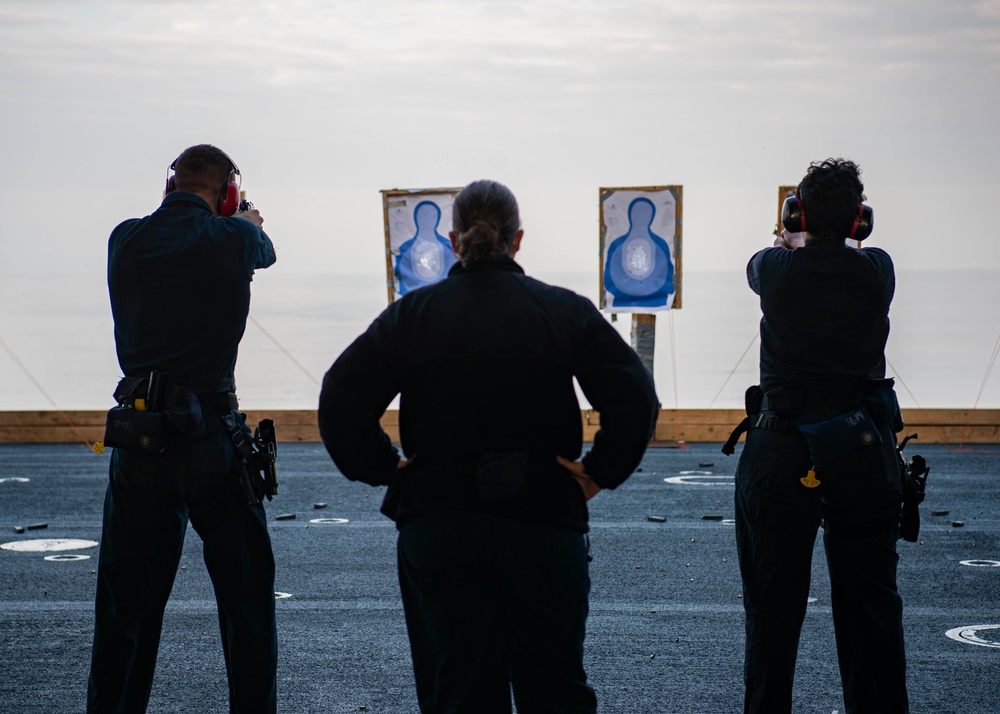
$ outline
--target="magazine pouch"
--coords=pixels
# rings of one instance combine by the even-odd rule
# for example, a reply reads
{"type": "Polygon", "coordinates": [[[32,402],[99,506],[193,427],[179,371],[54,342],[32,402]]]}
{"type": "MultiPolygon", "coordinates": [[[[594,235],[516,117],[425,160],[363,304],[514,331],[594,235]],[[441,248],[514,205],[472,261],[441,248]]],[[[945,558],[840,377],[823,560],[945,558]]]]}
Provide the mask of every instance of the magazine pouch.
{"type": "Polygon", "coordinates": [[[194,440],[204,437],[207,432],[207,428],[204,419],[201,402],[196,394],[188,390],[176,389],[173,402],[163,413],[167,421],[173,426],[175,430],[187,440],[194,440]]]}
{"type": "Polygon", "coordinates": [[[104,445],[138,453],[151,454],[158,454],[163,452],[175,433],[163,412],[151,412],[141,411],[129,406],[116,406],[107,413],[104,445]]]}
{"type": "Polygon", "coordinates": [[[862,406],[824,421],[799,425],[798,428],[807,443],[813,464],[817,471],[833,465],[858,454],[865,449],[882,444],[882,438],[867,406],[862,406]]]}
{"type": "Polygon", "coordinates": [[[154,372],[150,378],[125,377],[120,380],[114,393],[117,405],[108,412],[103,445],[144,454],[162,454],[170,444],[180,439],[193,440],[203,437],[206,432],[200,401],[196,394],[172,383],[168,375],[154,372]]]}

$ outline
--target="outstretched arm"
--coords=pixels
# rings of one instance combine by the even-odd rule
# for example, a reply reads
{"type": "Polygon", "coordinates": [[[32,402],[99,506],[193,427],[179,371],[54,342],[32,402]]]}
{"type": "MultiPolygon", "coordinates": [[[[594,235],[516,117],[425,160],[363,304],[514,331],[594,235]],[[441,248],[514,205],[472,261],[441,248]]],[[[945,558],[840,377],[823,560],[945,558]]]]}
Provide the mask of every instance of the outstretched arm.
{"type": "Polygon", "coordinates": [[[773,246],[791,249],[802,248],[805,244],[805,237],[804,233],[790,233],[783,228],[780,233],[776,236],[773,246]]]}

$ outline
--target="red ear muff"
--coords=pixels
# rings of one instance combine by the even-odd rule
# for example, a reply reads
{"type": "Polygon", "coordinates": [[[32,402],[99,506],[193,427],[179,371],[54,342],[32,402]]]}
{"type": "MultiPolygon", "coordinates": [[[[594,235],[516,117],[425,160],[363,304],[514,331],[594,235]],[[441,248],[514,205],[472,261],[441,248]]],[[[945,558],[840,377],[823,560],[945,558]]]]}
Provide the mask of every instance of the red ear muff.
{"type": "Polygon", "coordinates": [[[232,216],[237,210],[240,200],[240,189],[239,184],[231,180],[225,186],[220,196],[218,207],[218,211],[221,216],[232,216]]]}
{"type": "Polygon", "coordinates": [[[806,231],[806,219],[799,200],[797,196],[789,196],[785,201],[782,207],[781,221],[785,229],[790,233],[800,233],[806,231]]]}
{"type": "Polygon", "coordinates": [[[855,220],[848,238],[861,242],[871,235],[873,228],[873,212],[872,208],[863,203],[859,207],[858,215],[855,220]]]}
{"type": "MultiPolygon", "coordinates": [[[[242,177],[239,169],[229,156],[222,152],[229,161],[232,167],[229,182],[222,188],[217,206],[218,213],[222,216],[232,216],[238,209],[240,202],[240,183],[236,180],[242,177]]],[[[176,190],[175,174],[171,173],[175,171],[177,162],[182,157],[178,156],[169,167],[164,193],[166,195],[176,190]]]]}

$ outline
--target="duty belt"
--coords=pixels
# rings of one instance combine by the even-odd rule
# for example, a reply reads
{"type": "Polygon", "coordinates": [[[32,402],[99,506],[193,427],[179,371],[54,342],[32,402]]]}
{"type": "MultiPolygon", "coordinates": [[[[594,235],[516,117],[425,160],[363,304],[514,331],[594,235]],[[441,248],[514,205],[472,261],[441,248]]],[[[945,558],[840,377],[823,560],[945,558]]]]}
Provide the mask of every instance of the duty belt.
{"type": "Polygon", "coordinates": [[[789,433],[798,431],[793,419],[781,417],[773,414],[766,414],[762,413],[748,418],[750,421],[749,428],[757,428],[780,432],[789,433]]]}
{"type": "Polygon", "coordinates": [[[203,407],[212,410],[222,413],[239,410],[239,403],[235,392],[220,392],[222,393],[202,394],[196,394],[203,407]]]}
{"type": "Polygon", "coordinates": [[[792,419],[777,416],[773,414],[758,413],[753,415],[747,415],[732,432],[722,448],[722,452],[727,455],[732,455],[735,450],[735,446],[742,434],[753,428],[759,428],[784,433],[797,433],[796,425],[792,419]]]}
{"type": "MultiPolygon", "coordinates": [[[[795,411],[802,411],[806,409],[829,409],[844,412],[857,408],[865,402],[865,395],[854,393],[837,393],[814,391],[798,393],[795,411]]],[[[778,412],[782,412],[782,405],[774,402],[765,392],[761,401],[761,411],[772,410],[778,412]]]]}
{"type": "MultiPolygon", "coordinates": [[[[205,409],[222,413],[238,410],[239,406],[237,395],[233,392],[221,392],[219,393],[195,393],[199,403],[205,409]]],[[[131,396],[123,399],[122,403],[127,406],[135,408],[136,398],[131,396]]],[[[164,411],[178,403],[177,398],[168,398],[163,406],[164,411]]]]}

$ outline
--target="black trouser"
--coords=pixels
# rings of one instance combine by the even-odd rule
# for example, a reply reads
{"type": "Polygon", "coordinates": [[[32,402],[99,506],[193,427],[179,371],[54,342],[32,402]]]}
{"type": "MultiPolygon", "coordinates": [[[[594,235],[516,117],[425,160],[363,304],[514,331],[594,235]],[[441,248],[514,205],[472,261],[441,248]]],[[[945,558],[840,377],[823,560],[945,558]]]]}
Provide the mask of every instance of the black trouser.
{"type": "Polygon", "coordinates": [[[414,666],[419,704],[423,714],[506,714],[511,712],[511,687],[519,714],[591,714],[596,711],[596,696],[587,683],[582,660],[590,585],[585,538],[581,533],[466,512],[440,512],[411,521],[400,529],[398,544],[399,577],[414,666]]]}
{"type": "MultiPolygon", "coordinates": [[[[807,447],[799,434],[751,428],[738,465],[735,496],[737,537],[746,617],[745,680],[745,712],[773,714],[789,713],[797,648],[809,592],[813,545],[821,521],[825,527],[824,543],[831,584],[831,602],[846,711],[850,714],[900,714],[908,711],[902,620],[902,602],[896,588],[896,543],[900,498],[900,479],[891,434],[883,429],[881,446],[874,446],[816,475],[822,485],[809,489],[800,482],[811,466],[807,447]]],[[[816,420],[833,415],[816,414],[816,420]]]]}
{"type": "Polygon", "coordinates": [[[160,456],[140,455],[116,449],[111,458],[110,479],[105,501],[95,612],[96,618],[91,670],[88,687],[88,713],[122,712],[128,714],[145,712],[149,699],[164,612],[178,566],[189,518],[204,542],[204,559],[215,590],[230,693],[230,712],[275,712],[277,655],[274,594],[274,561],[263,508],[249,506],[233,471],[234,446],[217,412],[204,412],[208,434],[193,444],[172,448],[160,456]]]}

